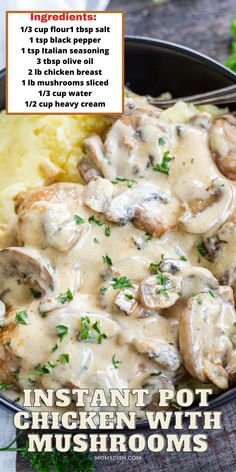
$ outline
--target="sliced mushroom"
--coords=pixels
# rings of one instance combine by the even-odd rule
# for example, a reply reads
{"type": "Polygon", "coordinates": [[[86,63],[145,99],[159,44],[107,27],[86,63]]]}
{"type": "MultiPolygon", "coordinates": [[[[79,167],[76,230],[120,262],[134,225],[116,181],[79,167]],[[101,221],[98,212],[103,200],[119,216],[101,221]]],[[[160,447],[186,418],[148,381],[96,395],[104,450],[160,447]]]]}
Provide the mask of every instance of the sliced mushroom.
{"type": "Polygon", "coordinates": [[[150,234],[154,237],[159,238],[165,233],[173,230],[176,226],[178,221],[179,209],[179,203],[175,198],[171,198],[171,199],[168,203],[155,201],[145,202],[139,207],[135,210],[135,216],[132,221],[135,226],[140,229],[145,231],[150,234]]]}
{"type": "Polygon", "coordinates": [[[186,268],[187,263],[188,262],[180,259],[165,258],[161,260],[161,261],[159,264],[159,268],[161,272],[167,272],[173,275],[186,268]]]}
{"type": "Polygon", "coordinates": [[[167,308],[175,304],[181,295],[181,278],[177,276],[172,275],[168,273],[157,273],[159,274],[148,277],[143,280],[139,286],[138,298],[143,307],[149,309],[153,309],[158,310],[167,308]]]}
{"type": "Polygon", "coordinates": [[[143,338],[141,339],[133,339],[133,345],[136,350],[141,354],[146,354],[148,358],[153,360],[165,369],[173,371],[177,370],[181,364],[181,357],[179,352],[174,346],[156,339],[148,338],[143,338]]]}
{"type": "Polygon", "coordinates": [[[209,130],[212,124],[212,116],[208,113],[203,112],[195,115],[190,118],[189,123],[190,124],[195,127],[202,129],[209,130]]]}
{"type": "Polygon", "coordinates": [[[132,92],[128,90],[129,91],[125,91],[125,115],[140,114],[144,114],[156,117],[160,116],[159,115],[162,110],[157,108],[157,107],[150,105],[146,96],[141,96],[132,92]]]}
{"type": "Polygon", "coordinates": [[[84,187],[80,185],[60,183],[38,190],[19,195],[17,198],[17,209],[18,219],[17,232],[18,240],[20,244],[38,248],[53,248],[60,252],[68,252],[82,237],[90,227],[81,219],[81,224],[77,224],[76,217],[77,214],[81,215],[81,209],[84,211],[81,198],[84,187]]]}
{"type": "Polygon", "coordinates": [[[114,191],[114,187],[110,181],[106,179],[100,177],[96,177],[91,180],[85,188],[84,195],[84,203],[90,208],[96,212],[103,213],[106,209],[108,205],[112,198],[114,191]]]}
{"type": "Polygon", "coordinates": [[[190,267],[181,271],[180,275],[182,279],[182,297],[187,297],[187,298],[191,297],[195,294],[201,292],[206,292],[210,290],[214,292],[219,289],[219,284],[216,278],[212,274],[209,270],[201,267],[190,267]]]}
{"type": "Polygon", "coordinates": [[[218,297],[214,298],[209,293],[200,293],[189,300],[186,307],[181,314],[179,324],[179,340],[181,353],[186,370],[195,378],[204,383],[212,383],[221,389],[227,389],[228,385],[228,375],[225,369],[227,362],[227,358],[232,349],[232,345],[224,329],[220,322],[222,306],[222,302],[218,297]]]}
{"type": "Polygon", "coordinates": [[[184,230],[190,233],[199,234],[216,231],[227,219],[232,209],[233,197],[233,191],[231,185],[223,179],[219,178],[215,178],[210,186],[208,190],[209,197],[206,199],[189,202],[185,204],[186,210],[183,216],[179,218],[179,222],[183,226],[184,230]]]}
{"type": "MultiPolygon", "coordinates": [[[[110,164],[110,160],[109,162],[108,156],[105,155],[105,151],[103,143],[100,136],[94,135],[84,140],[84,149],[86,153],[86,163],[87,167],[91,162],[91,168],[86,170],[86,175],[84,170],[84,175],[87,179],[89,176],[88,172],[91,174],[96,172],[103,177],[108,178],[108,171],[110,164]]],[[[80,171],[80,165],[79,168],[80,171]]]]}
{"type": "Polygon", "coordinates": [[[87,157],[82,157],[78,162],[77,167],[81,176],[86,183],[88,182],[93,178],[99,176],[101,176],[101,174],[97,168],[96,167],[91,158],[87,157]]]}
{"type": "Polygon", "coordinates": [[[159,406],[160,398],[159,394],[159,390],[166,389],[171,390],[175,392],[175,388],[171,380],[169,379],[164,375],[160,372],[159,375],[153,375],[148,378],[142,386],[143,389],[148,389],[148,394],[145,398],[145,406],[143,409],[146,411],[157,411],[165,409],[166,411],[166,407],[164,408],[159,406]]]}
{"type": "Polygon", "coordinates": [[[232,114],[227,114],[216,119],[210,131],[209,136],[209,144],[212,151],[215,162],[221,173],[228,178],[232,180],[236,180],[236,116],[232,114]]]}
{"type": "Polygon", "coordinates": [[[164,142],[169,144],[173,138],[174,134],[172,126],[164,122],[153,116],[149,116],[145,114],[134,114],[122,117],[115,122],[107,134],[104,144],[104,153],[110,160],[110,166],[107,166],[107,172],[105,176],[110,179],[117,177],[121,177],[129,179],[143,176],[148,169],[161,161],[163,151],[167,147],[158,145],[158,138],[163,137],[164,142]]]}
{"type": "Polygon", "coordinates": [[[1,298],[8,307],[10,306],[22,304],[25,296],[30,294],[30,287],[41,293],[51,293],[56,287],[55,273],[47,261],[48,260],[43,259],[37,251],[30,249],[11,247],[0,251],[0,286],[1,298]]]}
{"type": "Polygon", "coordinates": [[[88,230],[89,226],[85,223],[77,225],[75,215],[71,215],[71,213],[67,210],[66,205],[58,204],[50,204],[42,215],[41,220],[42,228],[44,237],[44,241],[43,243],[45,248],[51,247],[55,249],[60,252],[68,252],[76,244],[83,234],[88,230]]]}
{"type": "Polygon", "coordinates": [[[137,299],[137,285],[133,288],[122,290],[120,291],[116,297],[114,302],[117,307],[127,315],[131,315],[135,310],[136,309],[138,304],[137,299]]]}
{"type": "Polygon", "coordinates": [[[151,184],[138,184],[133,188],[125,191],[113,198],[105,213],[106,218],[110,221],[116,222],[120,225],[126,225],[129,221],[133,221],[134,225],[150,234],[159,238],[164,233],[174,228],[178,220],[178,213],[179,205],[176,199],[174,199],[168,191],[164,191],[156,186],[151,184]]]}

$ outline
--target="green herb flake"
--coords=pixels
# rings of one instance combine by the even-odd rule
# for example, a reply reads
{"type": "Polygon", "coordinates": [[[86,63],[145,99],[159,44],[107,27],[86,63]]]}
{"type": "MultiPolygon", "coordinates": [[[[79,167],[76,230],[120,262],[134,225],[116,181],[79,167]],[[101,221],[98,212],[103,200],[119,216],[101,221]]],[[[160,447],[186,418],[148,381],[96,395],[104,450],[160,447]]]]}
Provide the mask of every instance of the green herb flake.
{"type": "Polygon", "coordinates": [[[62,304],[66,304],[64,303],[69,302],[73,300],[73,295],[70,289],[68,288],[67,292],[63,294],[60,294],[57,298],[60,302],[62,304]]]}
{"type": "Polygon", "coordinates": [[[104,232],[106,237],[110,237],[111,234],[111,230],[109,226],[107,225],[106,224],[104,232]]]}
{"type": "Polygon", "coordinates": [[[56,363],[49,361],[44,366],[40,367],[40,365],[36,367],[36,369],[32,371],[29,372],[30,375],[42,375],[51,373],[52,369],[54,369],[57,365],[56,363]]]}
{"type": "Polygon", "coordinates": [[[215,291],[209,290],[208,289],[208,293],[211,297],[216,298],[217,297],[215,293],[213,292],[215,291]]]}
{"type": "Polygon", "coordinates": [[[63,339],[64,339],[64,337],[68,335],[69,330],[68,326],[62,325],[57,325],[56,328],[57,334],[61,343],[63,339]]]}
{"type": "Polygon", "coordinates": [[[59,361],[61,364],[68,364],[70,360],[70,358],[69,354],[62,354],[61,356],[60,354],[59,361]]]}
{"type": "Polygon", "coordinates": [[[16,403],[20,401],[20,397],[18,397],[13,400],[15,403],[16,403]]]}
{"type": "Polygon", "coordinates": [[[180,256],[180,258],[178,258],[182,261],[185,261],[186,263],[187,259],[185,256],[180,256]]]}
{"type": "Polygon", "coordinates": [[[196,247],[199,253],[202,257],[205,257],[206,255],[206,250],[204,245],[202,244],[204,243],[201,243],[196,246],[196,247]]]}
{"type": "Polygon", "coordinates": [[[162,146],[165,145],[166,142],[163,136],[161,136],[158,141],[158,144],[162,146]]]}
{"type": "Polygon", "coordinates": [[[99,290],[102,295],[106,293],[105,292],[109,289],[106,287],[100,287],[100,289],[99,290]]]}
{"type": "Polygon", "coordinates": [[[147,241],[151,241],[153,238],[153,236],[148,233],[145,233],[145,240],[147,241]]]}
{"type": "Polygon", "coordinates": [[[58,349],[58,345],[56,343],[50,350],[51,353],[53,353],[58,349]]]}
{"type": "Polygon", "coordinates": [[[132,294],[126,293],[124,295],[127,300],[133,300],[134,298],[132,294]]]}
{"type": "Polygon", "coordinates": [[[28,314],[26,310],[23,310],[16,313],[15,321],[19,324],[26,325],[30,324],[29,323],[28,318],[28,314]]]}
{"type": "Polygon", "coordinates": [[[120,360],[116,359],[116,355],[115,353],[112,357],[112,363],[115,369],[118,369],[120,364],[122,364],[122,361],[118,361],[120,360]]]}
{"type": "Polygon", "coordinates": [[[10,347],[11,343],[10,341],[6,341],[8,342],[4,342],[4,347],[10,347]]]}
{"type": "Polygon", "coordinates": [[[160,371],[156,372],[154,372],[150,373],[151,378],[152,377],[155,376],[159,376],[163,373],[160,371]]]}
{"type": "Polygon", "coordinates": [[[110,266],[112,266],[113,265],[112,260],[108,255],[104,255],[103,258],[104,263],[105,263],[110,266]]]}
{"type": "Polygon", "coordinates": [[[130,188],[132,188],[136,183],[137,185],[137,181],[135,180],[130,179],[122,178],[117,177],[116,179],[112,181],[112,184],[116,185],[117,184],[120,182],[127,183],[127,187],[130,188]]]}
{"type": "Polygon", "coordinates": [[[201,297],[199,296],[198,295],[197,300],[198,305],[202,305],[203,303],[203,301],[201,297]]]}
{"type": "Polygon", "coordinates": [[[88,316],[83,316],[82,318],[81,316],[80,323],[81,329],[79,337],[80,340],[85,340],[94,339],[94,337],[91,331],[90,324],[90,320],[88,316]]]}
{"type": "Polygon", "coordinates": [[[111,284],[114,290],[115,289],[120,289],[122,290],[126,288],[133,288],[133,286],[131,280],[125,276],[121,276],[119,279],[115,278],[113,278],[113,282],[111,284]]]}
{"type": "Polygon", "coordinates": [[[75,218],[76,225],[80,225],[84,223],[85,223],[85,221],[82,217],[77,214],[73,217],[75,218]]]}
{"type": "Polygon", "coordinates": [[[164,174],[169,175],[169,165],[168,165],[173,159],[174,158],[170,156],[170,152],[169,151],[165,151],[162,158],[162,162],[155,165],[153,168],[154,171],[160,172],[164,174]]]}
{"type": "Polygon", "coordinates": [[[236,322],[234,322],[233,325],[236,329],[236,322]]]}
{"type": "Polygon", "coordinates": [[[10,389],[12,387],[12,383],[0,383],[0,391],[4,391],[10,389]]]}
{"type": "Polygon", "coordinates": [[[98,337],[97,339],[99,344],[101,344],[103,340],[107,338],[107,335],[106,334],[101,332],[100,323],[101,322],[96,321],[92,326],[94,330],[98,333],[98,337]]]}
{"type": "Polygon", "coordinates": [[[93,239],[94,244],[99,244],[99,240],[96,238],[93,239]]]}
{"type": "Polygon", "coordinates": [[[90,216],[92,217],[89,217],[88,221],[90,222],[88,223],[94,223],[99,226],[102,226],[103,224],[104,223],[100,220],[94,215],[90,216]]]}
{"type": "Polygon", "coordinates": [[[32,288],[30,288],[31,295],[36,299],[42,298],[40,297],[42,296],[41,292],[36,290],[32,288]]]}
{"type": "Polygon", "coordinates": [[[40,315],[42,318],[46,318],[48,315],[48,313],[46,312],[41,312],[40,315]]]}

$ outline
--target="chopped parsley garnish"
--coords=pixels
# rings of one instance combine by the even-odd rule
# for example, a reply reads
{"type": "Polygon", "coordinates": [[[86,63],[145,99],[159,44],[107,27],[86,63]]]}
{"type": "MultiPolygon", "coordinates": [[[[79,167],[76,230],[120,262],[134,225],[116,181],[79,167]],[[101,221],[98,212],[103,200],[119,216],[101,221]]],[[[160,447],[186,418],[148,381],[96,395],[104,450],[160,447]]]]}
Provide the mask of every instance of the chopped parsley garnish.
{"type": "Polygon", "coordinates": [[[115,289],[120,289],[122,290],[126,288],[133,288],[133,286],[131,280],[125,276],[121,276],[119,279],[115,278],[113,278],[113,282],[111,284],[114,290],[115,289]]]}
{"type": "Polygon", "coordinates": [[[110,257],[106,255],[104,255],[103,258],[103,260],[107,265],[112,266],[113,265],[112,261],[110,257]]]}
{"type": "Polygon", "coordinates": [[[100,291],[101,294],[104,294],[107,290],[109,288],[105,287],[100,287],[99,291],[100,291]]]}
{"type": "Polygon", "coordinates": [[[29,374],[34,375],[41,375],[48,374],[55,368],[57,364],[53,362],[49,361],[42,367],[38,366],[35,370],[29,372],[29,374]]]}
{"type": "Polygon", "coordinates": [[[101,332],[100,323],[101,322],[96,321],[91,327],[91,322],[88,316],[84,316],[86,317],[81,317],[80,323],[82,328],[79,336],[80,340],[85,340],[94,339],[96,334],[91,331],[94,330],[98,335],[97,340],[99,344],[103,341],[102,340],[107,338],[106,334],[101,332]]]}
{"type": "Polygon", "coordinates": [[[120,360],[116,359],[116,355],[115,353],[112,357],[112,363],[115,369],[118,369],[120,364],[122,364],[122,361],[118,361],[120,360]]]}
{"type": "Polygon", "coordinates": [[[90,320],[88,316],[83,316],[85,317],[81,317],[80,321],[81,329],[79,337],[82,340],[94,339],[94,337],[91,331],[90,322],[90,320]]]}
{"type": "Polygon", "coordinates": [[[165,145],[166,142],[163,136],[161,136],[158,141],[159,145],[162,145],[160,146],[165,145]]]}
{"type": "Polygon", "coordinates": [[[75,221],[77,225],[81,225],[81,224],[85,223],[85,221],[82,217],[77,214],[74,216],[75,220],[75,221]]]}
{"type": "Polygon", "coordinates": [[[104,223],[100,220],[94,215],[90,216],[92,217],[89,217],[88,221],[90,222],[88,223],[94,223],[99,226],[102,226],[103,224],[104,223]]]}
{"type": "Polygon", "coordinates": [[[187,261],[187,258],[184,256],[180,256],[179,260],[180,259],[182,261],[187,261]]]}
{"type": "Polygon", "coordinates": [[[28,318],[28,314],[26,310],[22,310],[24,311],[20,311],[16,313],[15,321],[19,324],[26,325],[30,324],[29,323],[28,318]]]}
{"type": "Polygon", "coordinates": [[[69,302],[73,300],[73,295],[70,289],[68,288],[67,292],[63,294],[61,294],[56,298],[62,303],[60,304],[64,304],[68,301],[69,302]]]}
{"type": "Polygon", "coordinates": [[[97,339],[99,344],[101,344],[103,339],[106,339],[107,337],[107,335],[106,334],[101,332],[100,323],[101,322],[96,321],[92,326],[94,330],[98,333],[98,337],[97,339]]]}
{"type": "Polygon", "coordinates": [[[119,178],[117,177],[116,179],[112,181],[112,185],[113,183],[114,185],[119,183],[120,182],[126,182],[128,188],[131,188],[138,182],[135,180],[123,178],[119,178]]]}
{"type": "Polygon", "coordinates": [[[106,225],[105,227],[104,234],[105,232],[105,236],[110,237],[111,233],[111,231],[110,227],[106,225]]]}
{"type": "Polygon", "coordinates": [[[145,240],[148,241],[152,240],[153,238],[153,236],[148,233],[145,233],[145,240]]]}
{"type": "Polygon", "coordinates": [[[70,358],[69,354],[62,354],[61,356],[60,354],[59,361],[61,364],[65,364],[69,363],[70,358]]]}
{"type": "Polygon", "coordinates": [[[56,326],[57,336],[58,334],[58,336],[61,343],[63,339],[67,334],[68,336],[69,328],[67,326],[63,325],[60,325],[56,326]]]}
{"type": "Polygon", "coordinates": [[[127,300],[133,300],[134,298],[132,294],[126,293],[124,295],[127,300]]]}
{"type": "Polygon", "coordinates": [[[41,298],[42,295],[41,292],[36,290],[32,288],[30,288],[30,291],[32,295],[35,299],[41,298]]]}
{"type": "Polygon", "coordinates": [[[11,343],[12,342],[8,341],[4,343],[4,347],[10,347],[11,343]]]}
{"type": "Polygon", "coordinates": [[[173,157],[170,156],[170,152],[169,151],[165,151],[162,158],[162,162],[157,164],[153,167],[153,170],[156,171],[163,173],[167,175],[169,175],[169,162],[173,160],[173,157]]]}
{"type": "Polygon", "coordinates": [[[0,383],[0,391],[4,391],[10,389],[12,387],[12,383],[0,383]]]}
{"type": "Polygon", "coordinates": [[[40,315],[42,318],[46,318],[48,315],[48,313],[46,312],[41,312],[40,315]]]}
{"type": "Polygon", "coordinates": [[[99,240],[96,238],[94,238],[93,241],[95,244],[99,244],[99,240]]]}
{"type": "Polygon", "coordinates": [[[234,322],[233,325],[236,329],[236,322],[234,322]]]}
{"type": "Polygon", "coordinates": [[[205,257],[207,253],[206,252],[205,245],[204,247],[203,243],[201,243],[196,246],[196,247],[199,253],[202,257],[205,257]]]}
{"type": "Polygon", "coordinates": [[[159,270],[159,264],[157,263],[150,263],[148,269],[149,272],[153,272],[157,273],[159,270]]]}
{"type": "Polygon", "coordinates": [[[159,376],[163,373],[160,371],[156,372],[154,372],[150,373],[150,376],[159,376]]]}
{"type": "Polygon", "coordinates": [[[198,305],[202,305],[203,303],[203,301],[201,297],[199,296],[198,295],[197,300],[198,305]]]}
{"type": "Polygon", "coordinates": [[[56,343],[50,350],[51,353],[53,353],[58,349],[58,345],[56,343]]]}
{"type": "Polygon", "coordinates": [[[13,400],[15,402],[19,402],[20,401],[20,397],[18,397],[13,400]]]}
{"type": "Polygon", "coordinates": [[[210,289],[208,290],[208,294],[214,298],[216,298],[216,294],[210,289]]]}

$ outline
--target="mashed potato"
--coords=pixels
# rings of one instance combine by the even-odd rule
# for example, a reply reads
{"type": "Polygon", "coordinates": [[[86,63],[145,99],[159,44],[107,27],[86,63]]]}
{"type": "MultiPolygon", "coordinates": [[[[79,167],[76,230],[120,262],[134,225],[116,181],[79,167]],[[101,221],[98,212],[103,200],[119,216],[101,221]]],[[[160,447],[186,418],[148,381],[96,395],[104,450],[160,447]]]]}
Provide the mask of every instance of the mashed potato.
{"type": "Polygon", "coordinates": [[[107,129],[110,123],[109,119],[101,117],[72,115],[16,116],[7,116],[4,111],[0,115],[0,224],[11,222],[13,215],[13,198],[19,191],[44,185],[53,181],[63,180],[79,182],[80,178],[76,165],[83,152],[82,148],[84,139],[93,133],[103,134],[107,129]]]}

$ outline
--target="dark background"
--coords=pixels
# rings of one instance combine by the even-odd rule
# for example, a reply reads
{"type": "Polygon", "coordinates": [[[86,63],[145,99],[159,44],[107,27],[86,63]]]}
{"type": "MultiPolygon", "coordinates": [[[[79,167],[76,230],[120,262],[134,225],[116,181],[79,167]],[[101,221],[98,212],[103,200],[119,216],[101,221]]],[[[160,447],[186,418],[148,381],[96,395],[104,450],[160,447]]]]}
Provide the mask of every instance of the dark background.
{"type": "MultiPolygon", "coordinates": [[[[168,0],[160,4],[156,3],[152,0],[110,0],[109,10],[117,9],[126,11],[125,22],[125,34],[131,35],[147,36],[172,41],[193,48],[218,60],[223,63],[230,51],[231,36],[229,28],[230,23],[236,15],[236,0],[168,0]]],[[[221,408],[223,428],[219,431],[207,431],[209,442],[209,450],[204,453],[162,453],[156,454],[148,452],[137,454],[142,459],[128,460],[128,455],[131,459],[132,454],[127,454],[126,460],[96,461],[96,470],[100,472],[155,472],[236,472],[236,401],[232,401],[221,408]]],[[[17,471],[24,472],[30,472],[28,465],[19,457],[17,463],[17,471]]],[[[175,433],[174,429],[168,433],[175,433]]]]}

